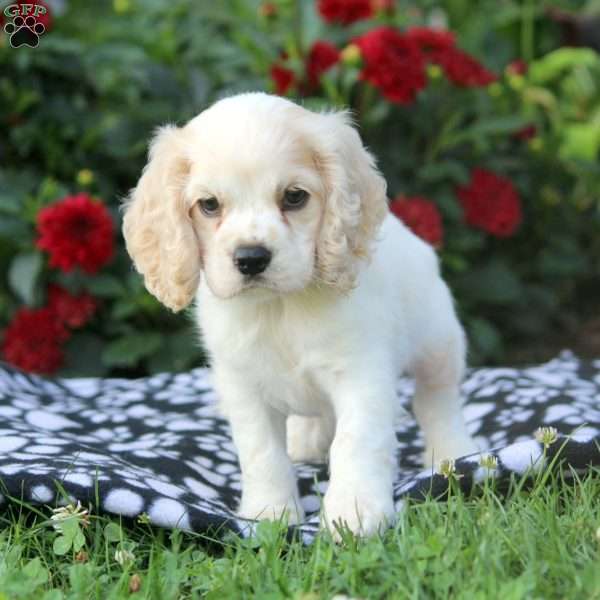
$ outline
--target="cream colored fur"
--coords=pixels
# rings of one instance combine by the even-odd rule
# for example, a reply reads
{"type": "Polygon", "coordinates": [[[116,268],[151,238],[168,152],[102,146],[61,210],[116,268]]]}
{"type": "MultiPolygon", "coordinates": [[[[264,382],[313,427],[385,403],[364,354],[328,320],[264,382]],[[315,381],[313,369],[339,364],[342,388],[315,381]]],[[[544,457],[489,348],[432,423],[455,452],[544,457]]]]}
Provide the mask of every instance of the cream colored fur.
{"type": "Polygon", "coordinates": [[[303,519],[292,460],[329,459],[331,479],[324,498],[323,523],[332,530],[340,522],[359,534],[371,534],[393,519],[392,485],[396,469],[394,420],[399,409],[394,391],[398,375],[406,371],[416,376],[414,411],[426,439],[425,463],[477,451],[463,423],[458,386],[464,368],[465,340],[449,292],[440,276],[435,252],[387,212],[386,185],[346,113],[314,113],[282,98],[251,92],[220,101],[181,128],[170,126],[159,129],[151,146],[149,164],[125,205],[124,228],[127,247],[149,290],[169,308],[180,311],[196,297],[194,313],[211,360],[215,383],[239,453],[243,489],[239,515],[249,518],[278,518],[284,513],[292,523],[303,519]],[[243,245],[263,245],[272,251],[272,261],[258,280],[243,276],[233,262],[233,252],[243,245]],[[281,210],[281,199],[286,188],[302,188],[309,193],[308,203],[300,210],[281,210]],[[206,216],[199,208],[198,199],[216,197],[222,207],[219,216],[206,216]]]}

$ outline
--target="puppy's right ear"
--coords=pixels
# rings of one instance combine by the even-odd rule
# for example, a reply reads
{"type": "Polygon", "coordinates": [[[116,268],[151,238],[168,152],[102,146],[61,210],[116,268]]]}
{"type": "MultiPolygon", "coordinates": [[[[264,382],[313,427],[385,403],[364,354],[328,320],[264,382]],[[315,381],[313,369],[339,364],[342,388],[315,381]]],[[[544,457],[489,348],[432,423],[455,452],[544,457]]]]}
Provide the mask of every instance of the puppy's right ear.
{"type": "Polygon", "coordinates": [[[123,232],[127,249],[135,264],[137,271],[144,275],[146,288],[164,304],[175,312],[183,309],[191,302],[198,286],[201,268],[200,243],[192,226],[192,222],[184,203],[183,190],[189,172],[190,162],[186,155],[186,131],[168,124],[158,130],[150,145],[149,160],[137,185],[130,194],[124,205],[123,232]]]}

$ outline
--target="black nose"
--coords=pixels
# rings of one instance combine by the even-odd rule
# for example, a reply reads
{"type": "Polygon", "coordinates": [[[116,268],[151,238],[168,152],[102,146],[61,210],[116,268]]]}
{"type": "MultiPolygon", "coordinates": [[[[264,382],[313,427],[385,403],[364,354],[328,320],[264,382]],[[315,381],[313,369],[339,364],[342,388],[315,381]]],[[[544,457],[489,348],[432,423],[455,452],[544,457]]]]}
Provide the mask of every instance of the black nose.
{"type": "Polygon", "coordinates": [[[240,272],[245,275],[256,275],[262,273],[267,267],[271,260],[272,254],[267,248],[260,246],[249,246],[245,247],[240,247],[236,249],[233,255],[234,263],[240,272]]]}

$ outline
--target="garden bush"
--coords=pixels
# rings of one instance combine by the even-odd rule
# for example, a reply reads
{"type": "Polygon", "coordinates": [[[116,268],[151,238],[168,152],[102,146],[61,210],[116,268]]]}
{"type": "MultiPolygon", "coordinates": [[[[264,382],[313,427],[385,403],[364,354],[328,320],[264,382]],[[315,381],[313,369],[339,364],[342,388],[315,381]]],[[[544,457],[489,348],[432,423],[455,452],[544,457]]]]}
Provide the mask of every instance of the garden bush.
{"type": "Polygon", "coordinates": [[[0,39],[0,313],[1,358],[32,372],[68,375],[137,375],[165,370],[180,370],[204,363],[202,349],[189,316],[169,313],[145,290],[126,253],[120,231],[119,203],[140,176],[153,128],[166,122],[183,123],[220,97],[241,91],[264,90],[285,95],[311,108],[350,107],[365,143],[372,149],[387,180],[392,211],[436,248],[469,336],[471,364],[512,362],[523,347],[543,348],[548,332],[561,332],[571,322],[593,313],[599,304],[600,240],[600,56],[591,48],[562,47],[559,27],[548,17],[548,6],[585,11],[585,2],[480,1],[475,6],[469,1],[305,0],[207,2],[114,0],[112,4],[74,1],[48,4],[52,16],[37,48],[11,47],[5,34],[0,39]]]}

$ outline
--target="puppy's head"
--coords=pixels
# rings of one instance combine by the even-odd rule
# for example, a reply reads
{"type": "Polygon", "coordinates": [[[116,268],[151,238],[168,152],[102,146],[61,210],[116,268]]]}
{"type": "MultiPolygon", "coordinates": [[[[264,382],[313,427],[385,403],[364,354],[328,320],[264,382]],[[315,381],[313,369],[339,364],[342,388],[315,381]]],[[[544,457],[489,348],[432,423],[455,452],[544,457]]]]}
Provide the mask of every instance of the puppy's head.
{"type": "Polygon", "coordinates": [[[127,248],[151,293],[173,310],[180,310],[192,301],[202,270],[213,293],[223,299],[244,293],[268,296],[301,290],[312,284],[332,286],[344,291],[352,288],[359,260],[368,257],[370,243],[387,210],[386,185],[345,112],[316,114],[281,98],[259,93],[248,93],[220,101],[181,128],[167,126],[158,130],[151,144],[148,163],[136,188],[126,202],[123,229],[127,248]]]}

